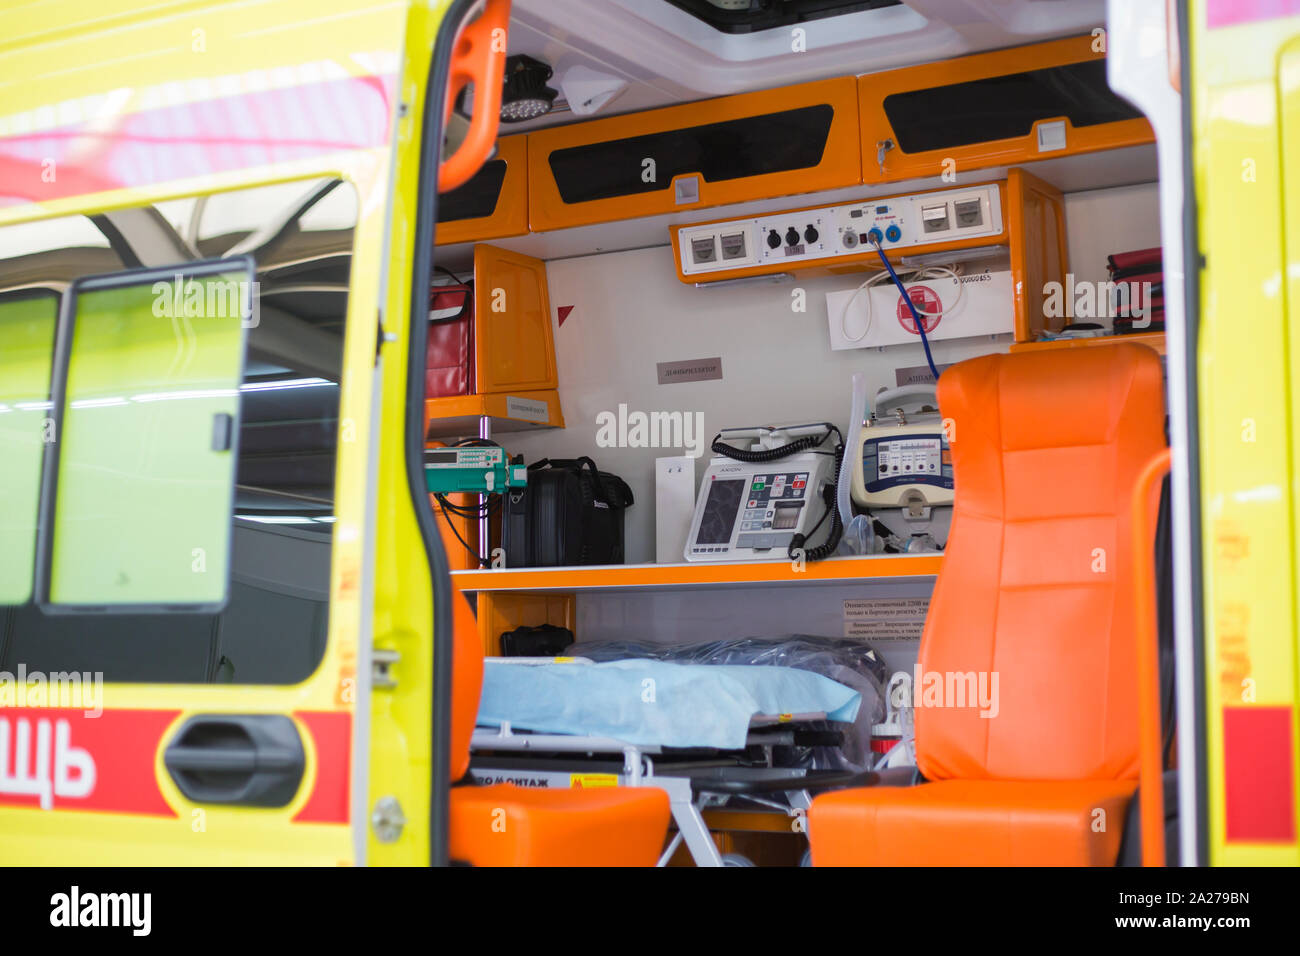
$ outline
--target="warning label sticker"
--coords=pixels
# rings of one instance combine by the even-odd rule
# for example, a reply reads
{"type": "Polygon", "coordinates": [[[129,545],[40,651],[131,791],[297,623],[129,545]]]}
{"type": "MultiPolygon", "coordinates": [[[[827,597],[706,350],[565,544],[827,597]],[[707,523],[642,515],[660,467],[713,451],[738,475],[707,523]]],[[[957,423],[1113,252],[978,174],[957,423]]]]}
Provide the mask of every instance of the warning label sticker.
{"type": "Polygon", "coordinates": [[[591,773],[570,773],[570,787],[585,788],[618,787],[618,776],[614,774],[591,773]]]}
{"type": "Polygon", "coordinates": [[[547,401],[507,395],[506,400],[506,415],[511,418],[546,424],[549,420],[549,406],[547,401]]]}
{"type": "Polygon", "coordinates": [[[929,602],[929,598],[882,598],[878,599],[844,599],[844,636],[882,641],[897,640],[917,640],[921,637],[929,602]]]}

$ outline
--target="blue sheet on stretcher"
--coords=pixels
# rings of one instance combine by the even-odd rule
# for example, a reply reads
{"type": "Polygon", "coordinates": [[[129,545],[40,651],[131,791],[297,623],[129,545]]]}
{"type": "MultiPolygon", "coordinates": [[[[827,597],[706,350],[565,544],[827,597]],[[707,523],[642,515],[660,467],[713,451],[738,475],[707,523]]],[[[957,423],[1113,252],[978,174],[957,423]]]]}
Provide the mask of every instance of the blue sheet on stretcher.
{"type": "Polygon", "coordinates": [[[535,664],[498,661],[486,662],[478,724],[495,727],[507,721],[512,728],[537,732],[607,737],[641,745],[737,749],[744,746],[751,717],[758,715],[825,713],[831,721],[853,722],[860,704],[860,693],[815,672],[779,666],[701,665],[634,659],[597,663],[557,663],[535,664]]]}

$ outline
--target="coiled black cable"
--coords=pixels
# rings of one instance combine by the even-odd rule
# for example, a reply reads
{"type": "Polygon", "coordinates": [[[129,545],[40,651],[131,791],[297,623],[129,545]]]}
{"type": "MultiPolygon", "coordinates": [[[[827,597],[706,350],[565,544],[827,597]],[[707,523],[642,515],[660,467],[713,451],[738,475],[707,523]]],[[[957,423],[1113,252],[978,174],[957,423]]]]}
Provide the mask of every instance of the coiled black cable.
{"type": "MultiPolygon", "coordinates": [[[[814,450],[822,446],[833,433],[835,437],[833,474],[838,480],[845,452],[843,435],[837,426],[828,422],[821,422],[826,431],[822,436],[804,436],[778,448],[753,450],[737,448],[721,441],[721,432],[712,441],[711,449],[715,454],[748,463],[764,464],[782,460],[795,454],[814,450]]],[[[792,560],[819,561],[835,553],[842,536],[843,526],[835,500],[835,483],[830,483],[821,491],[826,510],[813,528],[806,534],[795,534],[787,549],[787,556],[792,560]],[[805,542],[817,532],[828,516],[832,519],[828,540],[816,548],[800,552],[805,542]]]]}
{"type": "MultiPolygon", "coordinates": [[[[815,534],[829,514],[831,520],[830,532],[826,542],[815,548],[801,552],[805,561],[817,561],[825,559],[835,553],[843,533],[843,524],[835,499],[835,484],[828,484],[823,489],[823,499],[827,510],[807,535],[795,535],[787,550],[787,556],[794,561],[800,556],[796,552],[802,549],[807,539],[815,534]]],[[[843,463],[845,447],[842,439],[836,444],[833,473],[838,479],[843,463]]]]}
{"type": "Polygon", "coordinates": [[[772,449],[749,450],[736,448],[721,441],[721,432],[716,436],[710,449],[716,454],[747,463],[767,463],[780,460],[801,452],[814,450],[823,444],[832,432],[839,437],[839,444],[843,443],[842,434],[837,426],[827,422],[819,423],[827,429],[823,436],[805,436],[778,448],[772,449]]]}
{"type": "MultiPolygon", "coordinates": [[[[465,540],[450,517],[453,515],[474,521],[481,521],[495,516],[500,510],[500,492],[492,492],[483,496],[484,500],[468,505],[461,505],[454,503],[443,493],[435,493],[434,497],[440,506],[442,515],[453,535],[482,568],[488,567],[490,562],[465,540]]],[[[498,442],[488,439],[470,438],[457,441],[448,447],[501,447],[498,442]]]]}

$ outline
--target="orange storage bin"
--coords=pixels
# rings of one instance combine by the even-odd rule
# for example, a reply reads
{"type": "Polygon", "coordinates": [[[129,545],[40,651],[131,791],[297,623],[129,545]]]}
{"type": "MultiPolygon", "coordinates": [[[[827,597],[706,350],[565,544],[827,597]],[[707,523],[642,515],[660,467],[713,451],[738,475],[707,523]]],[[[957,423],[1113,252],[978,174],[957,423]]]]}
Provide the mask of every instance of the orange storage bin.
{"type": "Polygon", "coordinates": [[[527,186],[527,137],[523,134],[502,138],[498,141],[496,155],[485,163],[469,182],[440,196],[438,202],[438,220],[435,245],[482,241],[523,235],[528,232],[527,186]]]}
{"type": "Polygon", "coordinates": [[[1154,143],[1154,135],[1148,121],[1133,107],[1110,90],[1105,79],[1104,35],[1076,37],[862,76],[858,78],[863,182],[892,182],[946,174],[959,176],[978,169],[1021,164],[1055,157],[1154,143]]]}
{"type": "Polygon", "coordinates": [[[529,134],[529,227],[536,232],[855,185],[861,181],[857,126],[857,92],[854,77],[844,77],[540,130],[529,134]]]}

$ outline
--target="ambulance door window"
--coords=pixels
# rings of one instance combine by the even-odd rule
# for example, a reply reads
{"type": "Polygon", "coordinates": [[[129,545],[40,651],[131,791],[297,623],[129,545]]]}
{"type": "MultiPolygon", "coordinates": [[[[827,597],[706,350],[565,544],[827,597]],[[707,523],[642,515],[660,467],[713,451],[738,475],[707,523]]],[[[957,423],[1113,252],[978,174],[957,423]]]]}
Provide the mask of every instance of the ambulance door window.
{"type": "MultiPolygon", "coordinates": [[[[83,276],[174,264],[181,273],[201,261],[251,256],[256,273],[251,291],[254,320],[245,331],[245,348],[235,390],[234,491],[225,519],[229,542],[229,567],[189,548],[185,574],[204,564],[218,579],[225,603],[204,608],[192,603],[91,614],[48,614],[39,606],[33,586],[35,526],[32,498],[33,451],[27,450],[24,470],[6,450],[0,468],[4,553],[0,563],[0,671],[98,671],[110,682],[293,684],[306,680],[320,664],[327,643],[339,410],[352,249],[358,208],[352,185],[323,179],[178,199],[139,209],[0,228],[0,363],[17,364],[18,325],[24,322],[24,342],[38,337],[32,305],[14,306],[30,289],[43,289],[51,308],[41,315],[52,337],[46,350],[23,360],[26,380],[38,379],[52,356],[55,301],[83,276]],[[26,509],[6,507],[17,498],[28,502],[26,509]]],[[[49,384],[18,386],[18,375],[0,374],[0,403],[49,415],[49,384]],[[17,397],[35,388],[38,398],[17,397]]],[[[52,597],[99,598],[115,578],[67,577],[68,593],[55,586],[52,597]]],[[[155,529],[134,527],[123,532],[133,547],[168,537],[155,529]]],[[[17,448],[12,414],[0,410],[0,441],[17,448]]],[[[83,495],[104,494],[88,479],[72,486],[83,495]]],[[[159,524],[162,508],[153,517],[136,510],[136,523],[159,524]]],[[[113,409],[80,406],[78,414],[113,409]]],[[[29,442],[32,421],[18,430],[29,442]]],[[[204,436],[210,448],[215,432],[205,427],[204,436]]],[[[81,547],[95,543],[73,532],[81,547]]]]}
{"type": "Polygon", "coordinates": [[[34,579],[36,533],[43,451],[54,426],[49,413],[49,394],[55,326],[59,307],[59,293],[50,289],[29,289],[0,294],[0,542],[0,605],[24,603],[31,598],[34,579]]]}
{"type": "Polygon", "coordinates": [[[65,296],[56,360],[53,408],[58,435],[44,473],[42,524],[48,531],[38,542],[39,599],[53,611],[104,612],[118,608],[220,610],[227,598],[236,432],[245,333],[252,320],[252,260],[245,257],[200,264],[127,271],[75,281],[65,296]]]}

